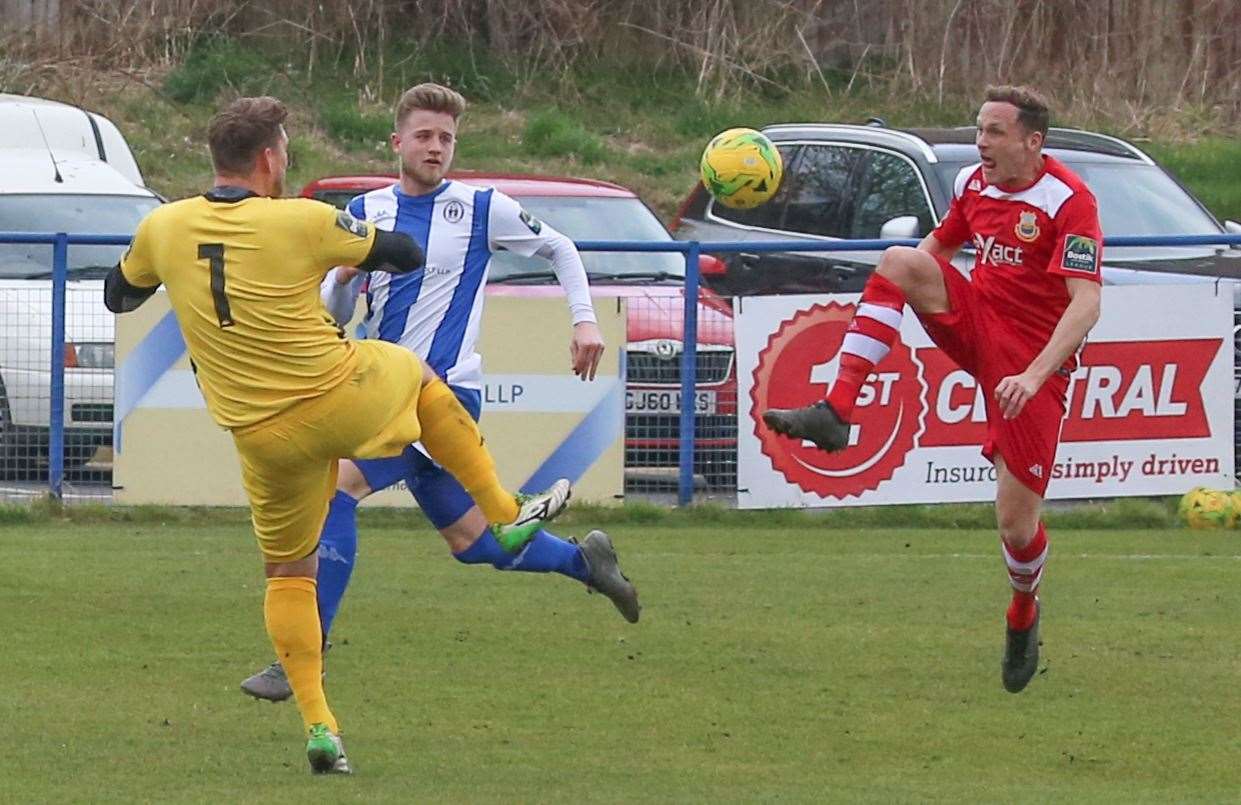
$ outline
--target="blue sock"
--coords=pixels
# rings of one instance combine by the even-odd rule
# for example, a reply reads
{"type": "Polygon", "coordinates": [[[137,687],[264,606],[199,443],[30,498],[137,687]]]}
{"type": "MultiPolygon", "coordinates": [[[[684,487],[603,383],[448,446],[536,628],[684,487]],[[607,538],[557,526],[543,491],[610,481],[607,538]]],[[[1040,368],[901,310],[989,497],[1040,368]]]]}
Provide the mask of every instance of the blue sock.
{"type": "Polygon", "coordinates": [[[317,600],[323,635],[326,639],[350,580],[355,563],[357,547],[357,532],[356,509],[359,502],[343,491],[337,491],[330,504],[318,547],[317,600]]]}
{"type": "Polygon", "coordinates": [[[585,583],[588,576],[586,562],[578,546],[555,536],[544,530],[539,530],[520,552],[511,555],[502,548],[488,529],[467,549],[453,556],[464,564],[490,564],[500,570],[509,570],[527,572],[556,572],[585,583]]]}

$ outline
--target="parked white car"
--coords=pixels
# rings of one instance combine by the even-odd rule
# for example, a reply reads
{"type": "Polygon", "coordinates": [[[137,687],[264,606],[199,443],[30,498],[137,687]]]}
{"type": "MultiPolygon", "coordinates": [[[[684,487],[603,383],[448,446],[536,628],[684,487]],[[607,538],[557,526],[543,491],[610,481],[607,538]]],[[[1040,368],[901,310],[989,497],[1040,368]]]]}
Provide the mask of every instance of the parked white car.
{"type": "MultiPolygon", "coordinates": [[[[162,200],[145,187],[132,153],[114,125],[105,118],[62,103],[0,94],[0,232],[100,234],[132,234],[141,218],[162,200]]],[[[52,246],[0,243],[0,476],[34,476],[46,470],[50,429],[51,299],[52,246]]],[[[125,247],[71,246],[68,252],[68,282],[66,293],[64,418],[67,468],[82,466],[104,470],[110,462],[113,401],[114,319],[102,302],[103,277],[119,259],[125,247]]]]}

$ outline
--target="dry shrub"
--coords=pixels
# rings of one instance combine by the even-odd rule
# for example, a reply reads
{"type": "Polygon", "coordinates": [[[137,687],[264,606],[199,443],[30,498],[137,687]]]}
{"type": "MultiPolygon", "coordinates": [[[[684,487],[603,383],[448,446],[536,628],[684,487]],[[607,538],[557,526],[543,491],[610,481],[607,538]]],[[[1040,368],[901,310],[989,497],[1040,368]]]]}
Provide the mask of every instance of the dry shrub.
{"type": "Polygon", "coordinates": [[[322,58],[352,58],[355,71],[383,82],[386,54],[399,50],[415,54],[431,42],[460,42],[463,48],[486,48],[521,79],[570,76],[576,68],[599,63],[684,70],[695,76],[700,96],[719,97],[746,88],[818,88],[828,93],[868,88],[911,100],[940,102],[977,96],[986,83],[1016,82],[1040,85],[1077,116],[1101,116],[1137,128],[1187,108],[1215,123],[1241,119],[1241,3],[1233,0],[739,0],[354,0],[348,3],[291,0],[0,0],[0,12],[7,4],[59,10],[55,24],[38,24],[39,14],[6,18],[24,28],[0,47],[0,81],[11,87],[30,81],[54,61],[129,71],[178,63],[200,36],[222,34],[237,38],[282,37],[307,53],[311,68],[322,58]]]}

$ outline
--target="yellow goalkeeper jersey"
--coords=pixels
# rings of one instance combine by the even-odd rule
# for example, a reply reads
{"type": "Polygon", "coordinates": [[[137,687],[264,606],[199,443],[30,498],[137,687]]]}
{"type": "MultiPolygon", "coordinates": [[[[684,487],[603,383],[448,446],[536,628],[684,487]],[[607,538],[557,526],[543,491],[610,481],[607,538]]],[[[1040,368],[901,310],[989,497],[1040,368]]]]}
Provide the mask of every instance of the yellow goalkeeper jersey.
{"type": "Polygon", "coordinates": [[[321,395],[342,383],[354,370],[355,348],[322,305],[318,288],[327,270],[337,265],[358,265],[368,256],[375,237],[374,228],[324,203],[307,199],[275,199],[246,194],[228,188],[158,207],[142,220],[120,267],[127,282],[144,288],[163,283],[187,345],[206,404],[217,423],[230,430],[259,423],[299,401],[321,395]]]}

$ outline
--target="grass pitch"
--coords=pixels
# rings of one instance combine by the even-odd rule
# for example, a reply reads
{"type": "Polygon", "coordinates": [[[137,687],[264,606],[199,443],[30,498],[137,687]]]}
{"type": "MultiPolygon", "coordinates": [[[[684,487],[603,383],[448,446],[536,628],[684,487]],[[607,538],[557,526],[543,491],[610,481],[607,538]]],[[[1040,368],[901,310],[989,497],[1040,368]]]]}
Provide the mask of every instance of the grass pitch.
{"type": "Polygon", "coordinates": [[[295,802],[868,801],[1219,801],[1234,798],[1241,782],[1238,621],[1241,601],[1241,545],[1235,532],[1054,530],[1045,586],[1042,671],[1021,696],[1004,693],[998,678],[1007,585],[994,535],[984,530],[758,528],[620,525],[612,529],[626,569],[639,585],[645,607],[641,624],[627,626],[605,600],[564,579],[458,566],[432,532],[397,528],[386,522],[363,527],[358,571],[333,635],[327,688],[358,774],[351,778],[312,778],[307,771],[295,708],[247,700],[237,689],[239,680],[271,659],[261,615],[262,583],[257,553],[245,526],[225,523],[16,523],[1,527],[0,602],[7,626],[0,662],[0,718],[6,738],[0,769],[5,801],[295,802]]]}

